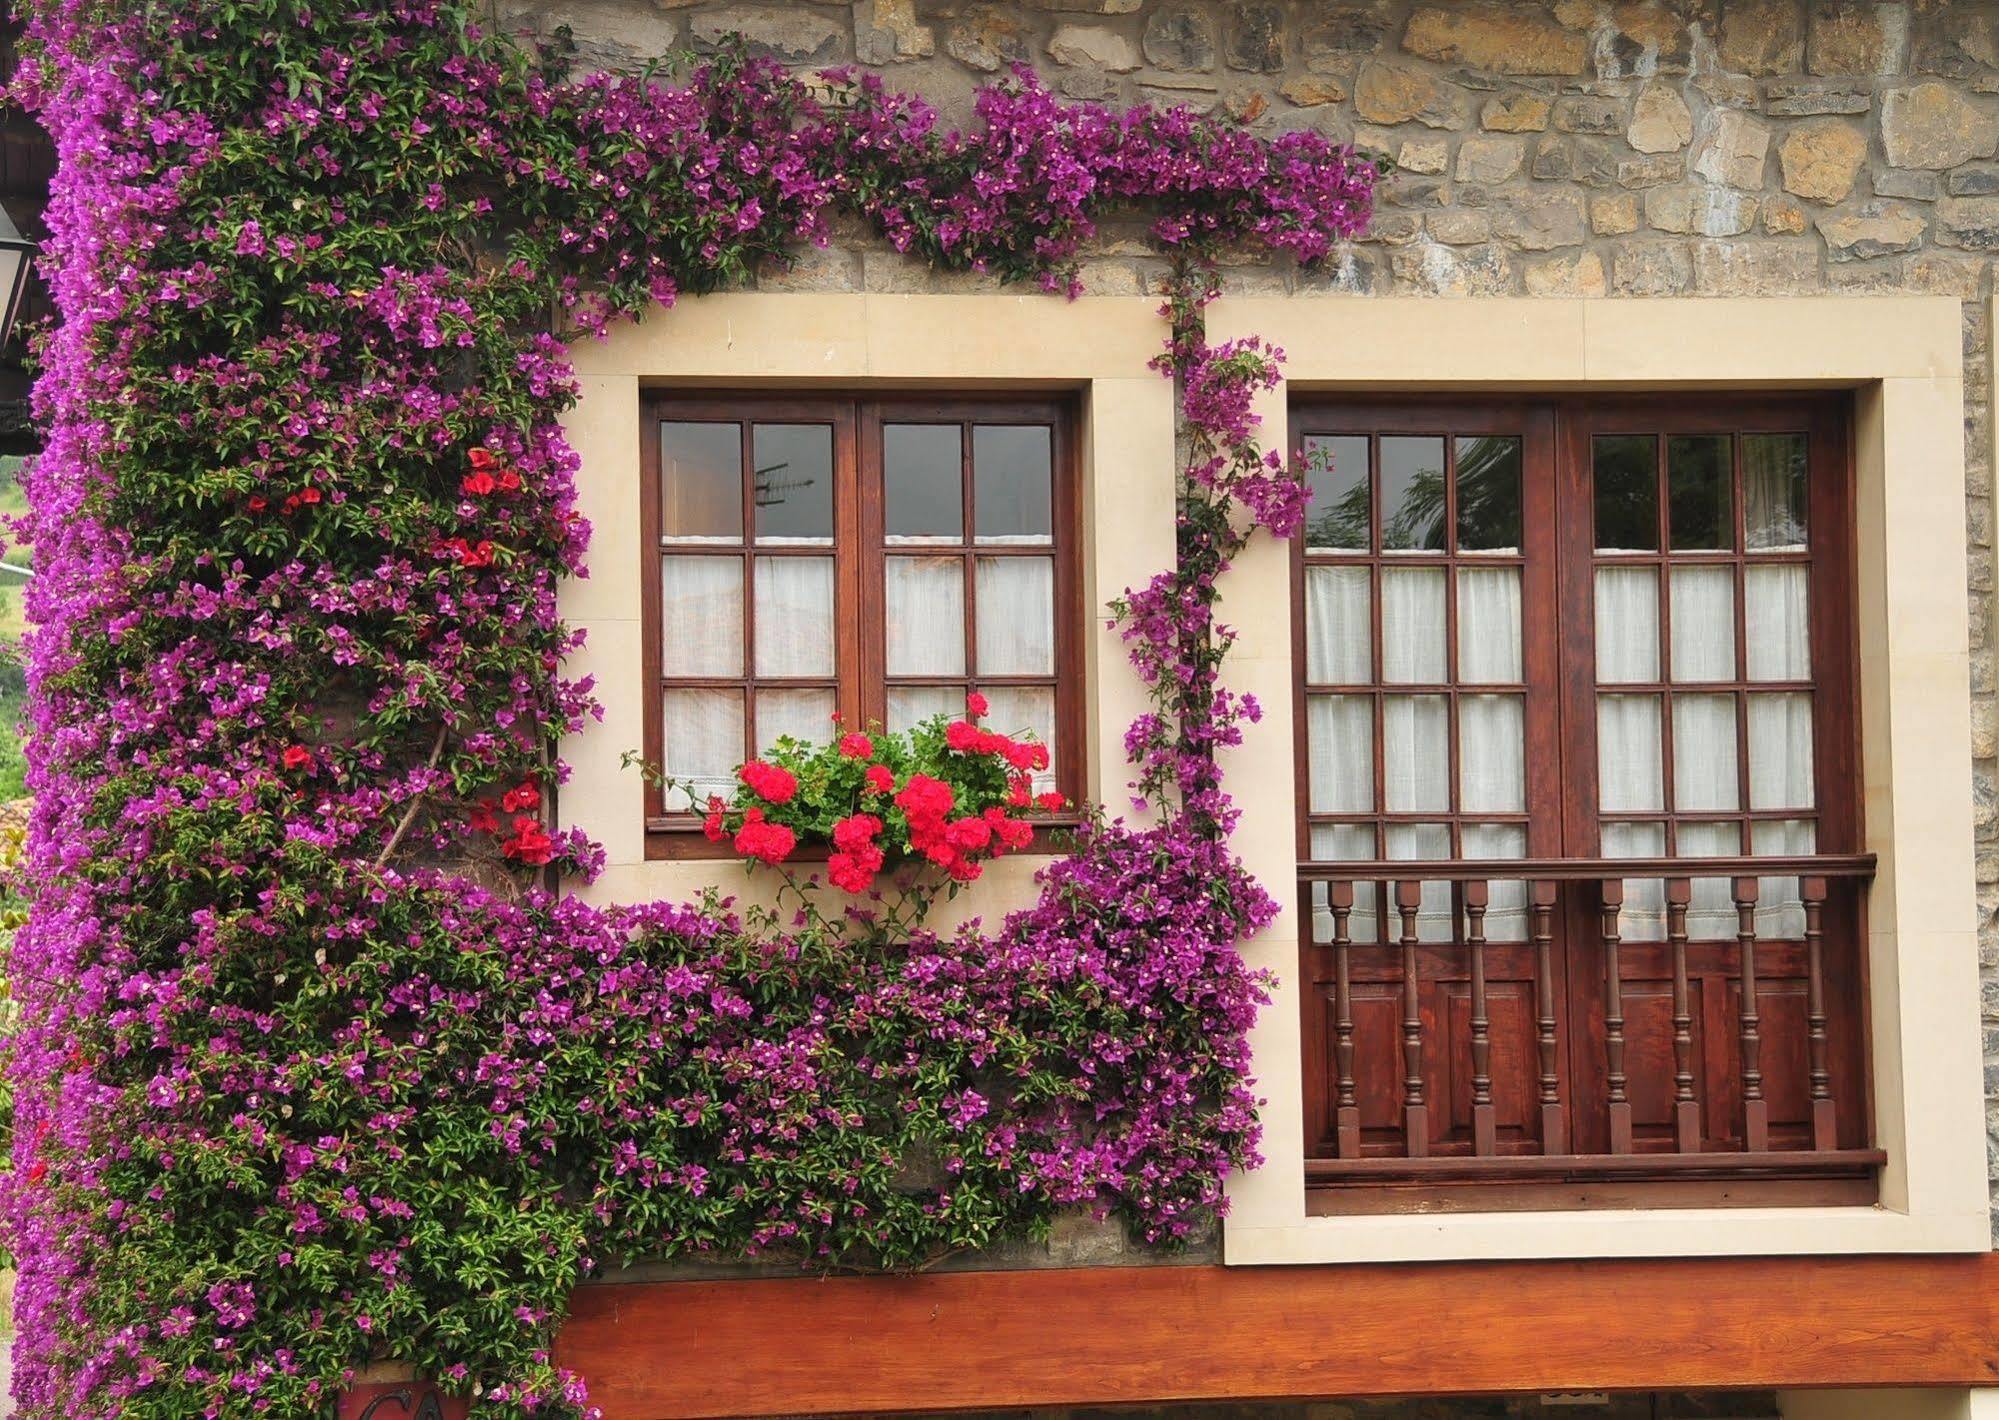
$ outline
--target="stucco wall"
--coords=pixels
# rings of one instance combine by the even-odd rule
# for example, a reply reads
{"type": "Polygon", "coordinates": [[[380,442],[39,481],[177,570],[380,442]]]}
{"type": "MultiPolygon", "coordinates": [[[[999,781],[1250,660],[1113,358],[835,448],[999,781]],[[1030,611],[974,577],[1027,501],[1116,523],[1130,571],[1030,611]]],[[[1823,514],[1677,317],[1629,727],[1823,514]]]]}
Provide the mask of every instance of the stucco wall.
{"type": "MultiPolygon", "coordinates": [[[[856,3],[706,3],[702,0],[494,0],[500,26],[550,35],[567,25],[585,66],[624,67],[737,30],[804,70],[856,61],[960,116],[974,87],[1017,59],[1033,64],[1064,95],[1116,102],[1150,100],[1221,109],[1263,131],[1311,126],[1396,159],[1373,232],[1324,274],[1253,265],[1230,273],[1235,291],[1634,297],[1908,292],[1950,295],[1964,302],[1966,575],[1972,594],[1973,735],[1989,1133],[1999,1141],[1999,790],[1995,784],[1989,272],[1999,230],[1999,0],[1707,0],[1703,3],[1431,3],[1427,0],[1223,4],[1197,0],[860,0],[856,3]]],[[[855,236],[767,284],[790,289],[900,291],[976,289],[968,278],[936,277],[855,236]]],[[[1140,246],[1109,237],[1086,265],[1095,294],[1140,294],[1160,269],[1140,246]]]]}

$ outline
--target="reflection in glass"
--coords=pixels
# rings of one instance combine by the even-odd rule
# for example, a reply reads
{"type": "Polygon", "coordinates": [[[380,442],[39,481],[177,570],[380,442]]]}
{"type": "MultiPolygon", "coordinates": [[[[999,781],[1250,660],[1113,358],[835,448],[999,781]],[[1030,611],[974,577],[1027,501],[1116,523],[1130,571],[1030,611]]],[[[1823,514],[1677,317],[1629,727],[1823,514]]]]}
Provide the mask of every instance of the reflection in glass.
{"type": "Polygon", "coordinates": [[[1480,436],[1456,439],[1456,494],[1459,549],[1467,551],[1517,551],[1521,544],[1521,441],[1518,437],[1480,436]]]}
{"type": "Polygon", "coordinates": [[[1808,452],[1805,434],[1743,434],[1742,451],[1747,547],[1752,550],[1804,550],[1807,543],[1807,484],[1808,452]]]}
{"type": "Polygon", "coordinates": [[[753,429],[753,498],[756,510],[756,535],[759,541],[831,542],[833,529],[832,510],[833,459],[831,427],[819,424],[756,424],[753,429]]]}
{"type": "Polygon", "coordinates": [[[975,522],[976,540],[987,543],[1044,543],[1052,541],[1052,431],[1046,426],[977,425],[973,430],[975,522]]]}
{"type": "Polygon", "coordinates": [[[1382,546],[1384,550],[1443,551],[1446,545],[1446,494],[1444,440],[1437,436],[1384,436],[1379,443],[1382,518],[1382,546]]]}
{"type": "Polygon", "coordinates": [[[887,424],[883,426],[883,515],[886,537],[891,542],[910,540],[961,541],[963,533],[961,429],[956,425],[887,424]]]}
{"type": "Polygon", "coordinates": [[[1600,551],[1655,551],[1658,547],[1656,442],[1652,435],[1598,435],[1593,442],[1593,468],[1595,515],[1595,547],[1600,551]]]}
{"type": "Polygon", "coordinates": [[[659,425],[661,464],[661,536],[674,540],[738,542],[742,536],[741,427],[733,423],[668,422],[659,425]]]}
{"type": "Polygon", "coordinates": [[[1734,548],[1732,481],[1729,438],[1725,435],[1680,435],[1667,438],[1667,475],[1671,548],[1675,550],[1723,550],[1734,548]]]}
{"type": "Polygon", "coordinates": [[[1304,441],[1304,461],[1310,498],[1305,536],[1308,550],[1367,550],[1370,546],[1370,505],[1368,467],[1368,441],[1366,437],[1310,435],[1304,441]]]}

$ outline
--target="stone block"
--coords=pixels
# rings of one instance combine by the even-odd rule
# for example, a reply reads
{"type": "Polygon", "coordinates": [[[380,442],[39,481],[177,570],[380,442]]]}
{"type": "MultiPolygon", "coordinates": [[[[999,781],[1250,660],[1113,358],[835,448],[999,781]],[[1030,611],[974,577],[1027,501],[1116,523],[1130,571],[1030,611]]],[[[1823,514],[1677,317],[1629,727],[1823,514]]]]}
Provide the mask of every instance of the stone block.
{"type": "Polygon", "coordinates": [[[1767,200],[1763,205],[1763,227],[1766,233],[1773,235],[1790,235],[1801,234],[1808,229],[1810,218],[1803,204],[1788,196],[1780,196],[1767,200]]]}
{"type": "Polygon", "coordinates": [[[1972,164],[1952,171],[1947,176],[1947,190],[1951,196],[1981,196],[1999,194],[1999,164],[1972,164]]]}
{"type": "Polygon", "coordinates": [[[1686,290],[1692,279],[1692,259],[1686,242],[1647,241],[1626,243],[1614,252],[1612,268],[1612,289],[1616,294],[1640,296],[1677,294],[1686,290]]]}
{"type": "Polygon", "coordinates": [[[1337,79],[1328,75],[1301,74],[1286,80],[1278,90],[1286,100],[1301,107],[1317,107],[1344,102],[1349,95],[1346,86],[1337,79]]]}
{"type": "Polygon", "coordinates": [[[1487,99],[1481,108],[1481,126],[1490,131],[1515,133],[1544,131],[1549,125],[1553,101],[1548,96],[1530,93],[1518,93],[1487,99]]]}
{"type": "Polygon", "coordinates": [[[1602,194],[1591,198],[1589,206],[1591,230],[1599,235],[1622,235],[1636,231],[1639,224],[1639,200],[1634,193],[1602,194]]]}
{"type": "Polygon", "coordinates": [[[1677,153],[1623,158],[1616,164],[1615,179],[1619,186],[1635,189],[1644,189],[1683,180],[1686,169],[1684,157],[1677,153]]]}
{"type": "Polygon", "coordinates": [[[1812,5],[1807,40],[1806,66],[1815,74],[1887,75],[1899,72],[1908,54],[1909,6],[1899,3],[1876,3],[1872,0],[1820,0],[1812,5]]]}
{"type": "Polygon", "coordinates": [[[1747,75],[1776,75],[1798,72],[1804,58],[1805,39],[1804,6],[1800,0],[1729,0],[1722,13],[1717,57],[1724,69],[1747,75]]]}
{"type": "Polygon", "coordinates": [[[1872,203],[1855,212],[1821,218],[1816,225],[1826,242],[1831,259],[1836,262],[1863,260],[1889,254],[1913,250],[1921,244],[1927,223],[1919,212],[1906,206],[1872,203]]]}
{"type": "Polygon", "coordinates": [[[1812,82],[1772,82],[1765,89],[1764,111],[1773,116],[1796,117],[1842,114],[1864,114],[1871,110],[1873,100],[1869,92],[1844,85],[1829,85],[1812,82]]]}
{"type": "Polygon", "coordinates": [[[846,26],[824,11],[793,6],[763,5],[734,5],[696,15],[690,32],[697,48],[712,49],[732,34],[740,34],[753,52],[767,54],[791,63],[828,64],[844,56],[849,36],[846,26]]]}
{"type": "Polygon", "coordinates": [[[1626,126],[1622,103],[1615,99],[1597,96],[1571,95],[1557,100],[1553,106],[1552,123],[1556,129],[1566,132],[1597,135],[1610,135],[1622,132],[1626,126]]]}
{"type": "Polygon", "coordinates": [[[1632,147],[1643,153],[1675,152],[1687,146],[1693,135],[1692,115],[1683,97],[1672,86],[1662,83],[1651,83],[1641,92],[1633,108],[1631,119],[1626,129],[1626,138],[1632,147]]]}
{"type": "Polygon", "coordinates": [[[1867,137],[1861,129],[1839,118],[1821,118],[1804,121],[1789,130],[1779,150],[1784,190],[1817,203],[1835,204],[1845,199],[1852,190],[1867,155],[1867,137]]]}
{"type": "Polygon", "coordinates": [[[1492,228],[1490,213],[1484,211],[1456,208],[1431,213],[1424,221],[1425,232],[1434,240],[1456,246],[1480,244],[1491,240],[1492,228]]]}
{"type": "Polygon", "coordinates": [[[1226,7],[1228,15],[1225,58],[1229,68],[1242,71],[1264,73],[1275,72],[1283,67],[1286,35],[1286,14],[1284,5],[1263,0],[1259,3],[1237,3],[1226,7]]]}
{"type": "Polygon", "coordinates": [[[1421,244],[1394,250],[1390,256],[1395,285],[1423,294],[1458,297],[1503,295],[1512,292],[1512,265],[1505,253],[1489,246],[1459,250],[1436,244],[1421,244]]]}
{"type": "Polygon", "coordinates": [[[1177,72],[1204,72],[1214,68],[1218,52],[1212,13],[1205,8],[1191,4],[1175,4],[1156,10],[1148,16],[1141,42],[1145,61],[1155,67],[1177,72]]]}
{"type": "Polygon", "coordinates": [[[935,30],[916,19],[914,0],[869,0],[857,12],[855,23],[856,56],[865,64],[885,64],[927,57],[936,52],[935,30]]]}
{"type": "Polygon", "coordinates": [[[1928,171],[1885,168],[1876,171],[1873,176],[1873,190],[1877,196],[1927,201],[1936,201],[1942,194],[1942,179],[1940,174],[1928,171]]]}
{"type": "Polygon", "coordinates": [[[1449,164],[1449,143],[1441,139],[1411,139],[1403,142],[1397,154],[1397,166],[1403,172],[1425,175],[1441,175],[1447,171],[1449,164]]]}
{"type": "Polygon", "coordinates": [[[1944,245],[1970,250],[1986,251],[1999,249],[1999,197],[1946,197],[1936,207],[1938,241],[1944,245]]]}
{"type": "Polygon", "coordinates": [[[1999,149],[1999,116],[1940,80],[1928,80],[1911,86],[1887,90],[1882,103],[1882,139],[1889,163],[1902,168],[1947,169],[1975,159],[1990,157],[1999,149]]]}
{"type": "Polygon", "coordinates": [[[1792,294],[1817,289],[1822,283],[1818,252],[1808,245],[1792,243],[1708,241],[1696,244],[1694,251],[1694,287],[1699,294],[1721,296],[1755,296],[1792,294]]]}
{"type": "Polygon", "coordinates": [[[1708,128],[1695,154],[1693,165],[1695,172],[1713,181],[1744,189],[1760,189],[1763,184],[1765,162],[1770,142],[1770,130],[1760,119],[1739,111],[1723,110],[1710,115],[1708,128]]]}
{"type": "Polygon", "coordinates": [[[1047,53],[1058,64],[1069,67],[1090,68],[1116,73],[1130,72],[1140,66],[1138,50],[1126,36],[1105,26],[1078,24],[1063,24],[1055,30],[1047,45],[1047,53]]]}
{"type": "Polygon", "coordinates": [[[1588,235],[1584,197],[1577,192],[1554,189],[1531,189],[1516,196],[1511,205],[1498,212],[1494,228],[1500,238],[1525,250],[1544,251],[1581,244],[1588,235]]]}
{"type": "Polygon", "coordinates": [[[1522,170],[1525,160],[1525,141],[1518,138],[1471,137],[1463,140],[1459,147],[1456,170],[1457,181],[1491,185],[1508,181],[1522,170]]]}
{"type": "Polygon", "coordinates": [[[1404,50],[1438,62],[1451,63],[1494,74],[1575,76],[1584,73],[1589,59],[1589,35],[1564,27],[1547,15],[1531,9],[1470,0],[1466,3],[1420,5],[1411,15],[1401,43],[1404,50]]]}
{"type": "Polygon", "coordinates": [[[1546,297],[1600,297],[1607,294],[1608,284],[1602,259],[1595,251],[1585,251],[1570,255],[1553,257],[1527,266],[1522,273],[1524,289],[1528,295],[1546,297]]]}
{"type": "Polygon", "coordinates": [[[1372,123],[1391,124],[1415,121],[1434,128],[1455,128],[1463,126],[1464,116],[1457,91],[1427,71],[1412,65],[1391,61],[1371,61],[1361,66],[1354,90],[1355,111],[1360,118],[1372,123]]]}
{"type": "Polygon", "coordinates": [[[1671,233],[1720,237],[1736,236],[1749,230],[1754,223],[1759,204],[1756,197],[1736,190],[1697,185],[1651,189],[1645,193],[1644,207],[1647,224],[1655,229],[1671,233]]]}

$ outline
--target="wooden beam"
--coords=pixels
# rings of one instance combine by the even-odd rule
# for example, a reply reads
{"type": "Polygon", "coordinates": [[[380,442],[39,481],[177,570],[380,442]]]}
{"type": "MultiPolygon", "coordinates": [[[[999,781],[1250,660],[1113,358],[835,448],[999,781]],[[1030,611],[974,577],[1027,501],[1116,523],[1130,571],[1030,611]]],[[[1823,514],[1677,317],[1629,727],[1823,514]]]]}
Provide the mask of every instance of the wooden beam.
{"type": "Polygon", "coordinates": [[[1272,1267],[1171,1266],[935,1274],[921,1276],[593,1285],[578,1290],[556,1356],[583,1376],[607,1420],[653,1420],[1238,1399],[1302,1399],[1553,1391],[1950,1385],[1989,1386],[1999,1382],[1999,1256],[1649,1260],[1272,1267]]]}

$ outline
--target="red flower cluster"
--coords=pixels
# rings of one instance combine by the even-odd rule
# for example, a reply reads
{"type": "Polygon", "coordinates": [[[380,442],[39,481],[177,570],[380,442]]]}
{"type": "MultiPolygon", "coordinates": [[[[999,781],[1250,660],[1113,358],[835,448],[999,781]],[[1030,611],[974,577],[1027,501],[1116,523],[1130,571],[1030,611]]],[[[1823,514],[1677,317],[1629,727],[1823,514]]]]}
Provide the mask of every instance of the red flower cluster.
{"type": "Polygon", "coordinates": [[[554,842],[534,816],[523,814],[513,818],[513,835],[503,842],[502,851],[505,856],[532,866],[546,865],[554,855],[554,842]]]}
{"type": "Polygon", "coordinates": [[[477,447],[470,452],[469,461],[473,471],[461,479],[461,492],[467,496],[482,497],[496,492],[513,493],[522,489],[522,479],[516,470],[501,465],[497,456],[484,447],[477,447]]]}
{"type": "Polygon", "coordinates": [[[774,805],[781,805],[791,800],[797,790],[797,778],[789,771],[754,758],[742,765],[738,772],[741,780],[751,791],[774,805]]]}
{"type": "Polygon", "coordinates": [[[874,744],[869,736],[860,732],[850,732],[841,736],[838,742],[838,751],[842,756],[859,759],[871,759],[874,753],[874,744]]]}
{"type": "Polygon", "coordinates": [[[1015,769],[1039,771],[1046,769],[1050,761],[1047,748],[1038,742],[1014,740],[1005,735],[982,729],[968,720],[958,720],[947,725],[945,734],[947,746],[958,753],[999,754],[1015,769]]]}
{"type": "Polygon", "coordinates": [[[491,566],[494,560],[494,544],[489,540],[479,540],[475,544],[460,536],[440,541],[434,550],[437,556],[454,558],[469,569],[491,566]]]}
{"type": "Polygon", "coordinates": [[[289,770],[296,770],[311,765],[314,757],[309,749],[299,745],[290,745],[282,752],[282,760],[284,767],[289,770]]]}
{"type": "Polygon", "coordinates": [[[895,787],[893,773],[886,766],[877,764],[869,766],[864,775],[864,793],[875,795],[891,793],[895,787]]]}
{"type": "Polygon", "coordinates": [[[828,857],[828,877],[833,884],[850,893],[858,895],[869,890],[885,862],[885,854],[875,840],[885,827],[883,821],[872,815],[858,813],[836,822],[832,834],[834,850],[828,857]]]}
{"type": "Polygon", "coordinates": [[[738,853],[773,866],[780,864],[790,855],[796,845],[794,830],[785,825],[766,821],[763,809],[751,808],[745,812],[744,822],[734,836],[734,847],[738,853]]]}
{"type": "Polygon", "coordinates": [[[539,808],[542,801],[538,786],[531,781],[521,783],[517,788],[506,791],[501,800],[501,807],[505,812],[512,813],[539,808]]]}

